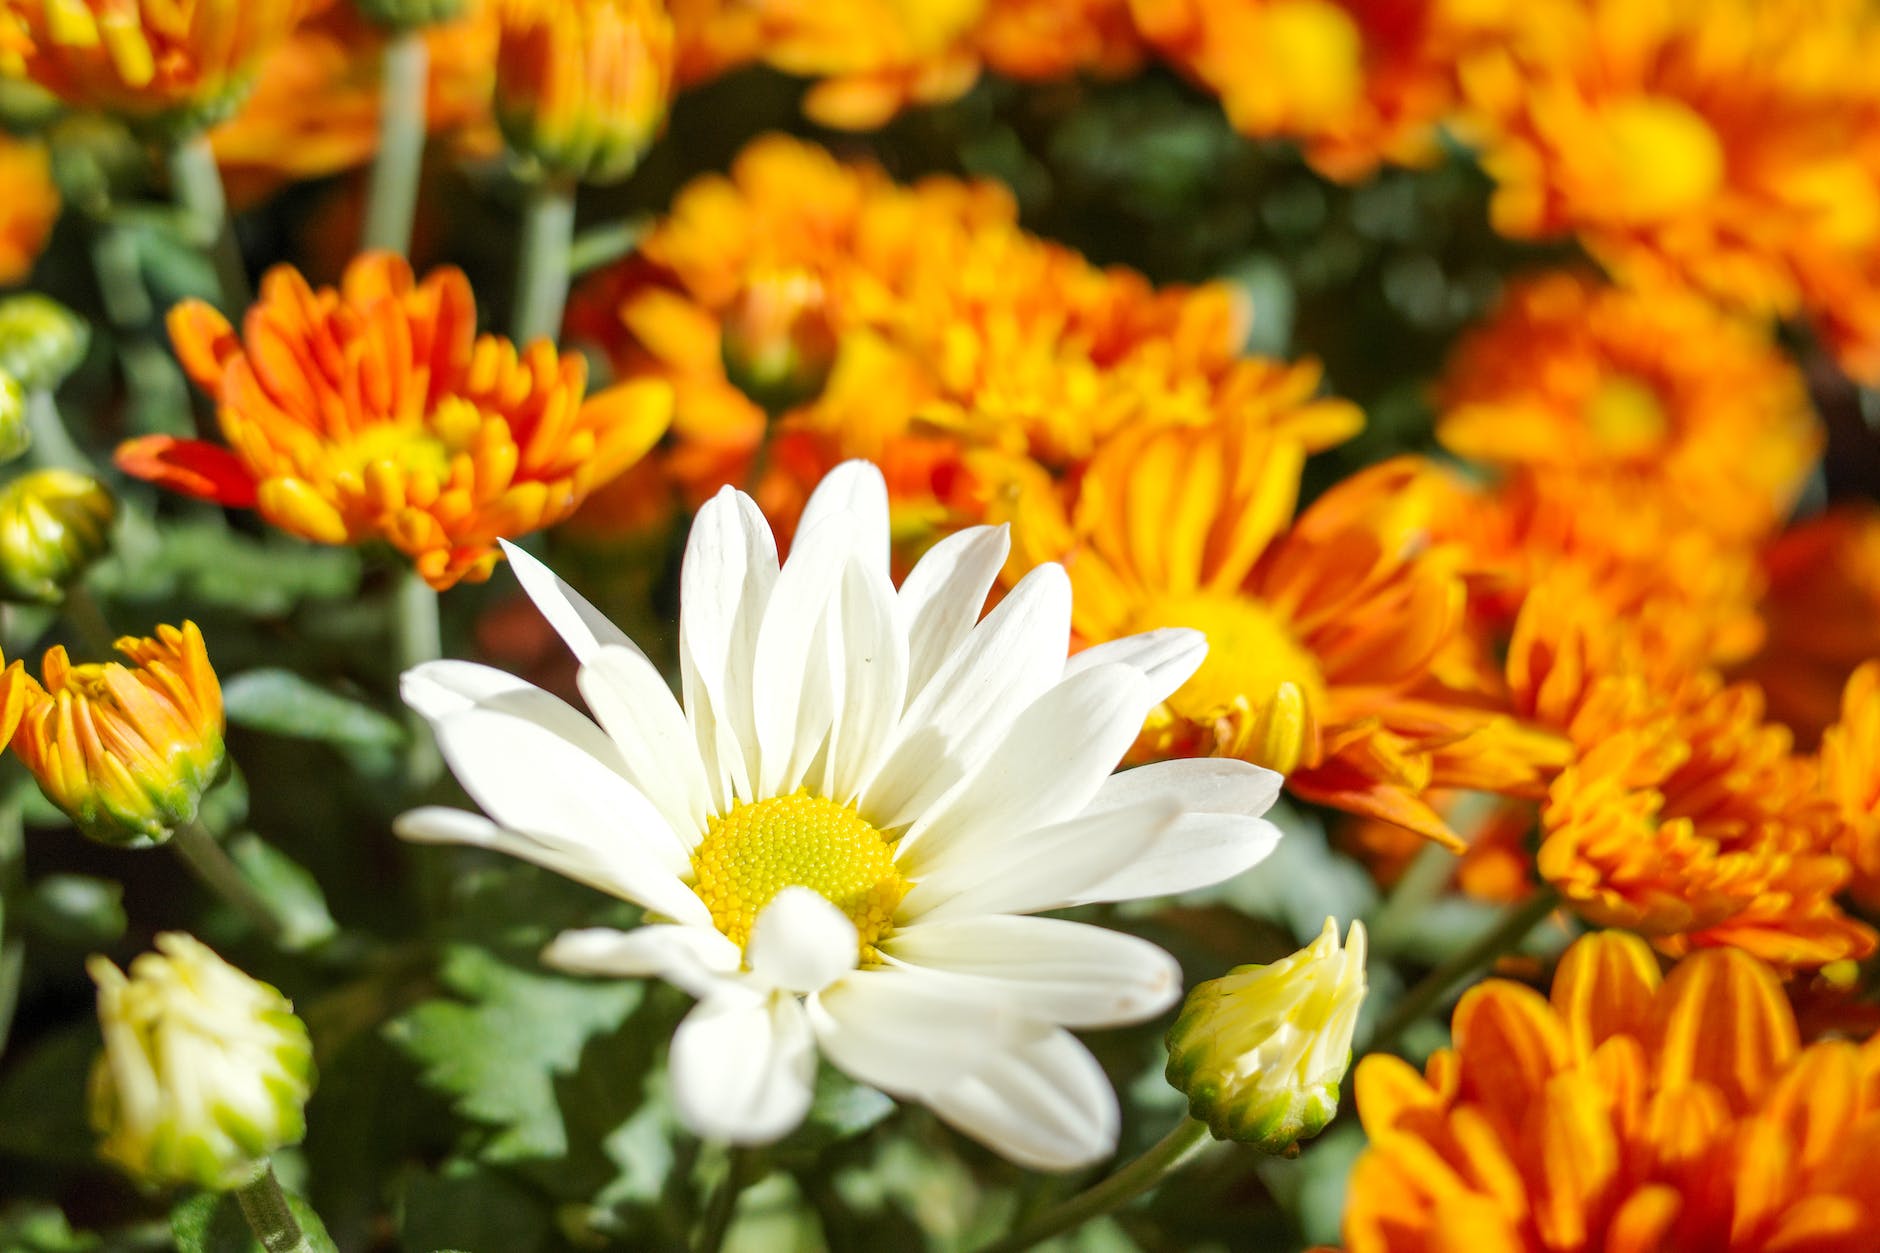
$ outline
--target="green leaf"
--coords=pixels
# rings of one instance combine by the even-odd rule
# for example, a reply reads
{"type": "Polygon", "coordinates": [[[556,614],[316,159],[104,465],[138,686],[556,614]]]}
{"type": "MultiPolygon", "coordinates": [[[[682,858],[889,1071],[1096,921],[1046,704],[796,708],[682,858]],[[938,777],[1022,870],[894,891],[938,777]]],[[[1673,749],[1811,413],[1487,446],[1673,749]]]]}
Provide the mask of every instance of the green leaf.
{"type": "MultiPolygon", "coordinates": [[[[646,990],[640,983],[585,981],[519,969],[478,948],[459,945],[447,950],[439,979],[463,1000],[431,1000],[386,1025],[387,1036],[420,1065],[424,1084],[448,1096],[459,1115],[495,1129],[479,1155],[489,1163],[561,1158],[569,1152],[570,1138],[557,1097],[557,1080],[577,1074],[585,1045],[594,1037],[617,1029],[641,1002],[646,990]]],[[[614,1076],[617,1083],[631,1082],[626,1076],[614,1076]]]]}
{"type": "Polygon", "coordinates": [[[890,1116],[896,1107],[893,1099],[874,1089],[855,1082],[831,1066],[823,1065],[818,1070],[812,1104],[802,1125],[772,1151],[778,1160],[787,1163],[798,1161],[812,1162],[828,1147],[862,1135],[890,1116]]]}
{"type": "Polygon", "coordinates": [[[281,946],[291,951],[303,951],[332,938],[338,930],[319,884],[308,871],[279,850],[250,832],[230,838],[224,846],[250,884],[267,900],[282,923],[281,946]]]}
{"type": "Polygon", "coordinates": [[[351,755],[363,753],[369,758],[383,756],[405,743],[406,730],[398,720],[362,702],[331,692],[286,669],[259,669],[239,674],[223,683],[223,698],[229,722],[243,727],[280,736],[330,744],[351,755]]]}
{"type": "Polygon", "coordinates": [[[0,1213],[0,1249],[7,1253],[90,1253],[100,1247],[100,1238],[88,1232],[73,1232],[63,1212],[49,1204],[25,1202],[10,1206],[0,1213]]]}
{"type": "Polygon", "coordinates": [[[257,539],[212,522],[165,520],[160,529],[131,517],[120,540],[120,551],[95,568],[92,585],[108,599],[169,600],[234,612],[250,618],[282,617],[303,600],[338,600],[357,593],[362,565],[355,550],[303,544],[277,535],[257,539]]]}
{"type": "Polygon", "coordinates": [[[547,1247],[554,1228],[540,1200],[500,1173],[469,1161],[447,1162],[436,1174],[416,1173],[406,1179],[398,1209],[402,1247],[411,1250],[445,1249],[467,1253],[537,1253],[547,1247]]]}
{"type": "Polygon", "coordinates": [[[8,1055],[9,1069],[0,1090],[0,1154],[65,1165],[90,1165],[94,1160],[95,1137],[87,1121],[87,1085],[92,1062],[100,1047],[96,1023],[88,1018],[40,1040],[21,1056],[8,1055]]]}
{"type": "MultiPolygon", "coordinates": [[[[171,1227],[179,1253],[267,1253],[246,1222],[235,1194],[198,1193],[177,1205],[171,1212],[171,1227]]],[[[317,1213],[300,1197],[290,1192],[286,1194],[287,1203],[307,1239],[306,1243],[313,1253],[338,1253],[317,1213]]]]}
{"type": "Polygon", "coordinates": [[[76,874],[52,874],[35,881],[21,911],[23,920],[36,936],[74,949],[93,950],[109,947],[121,938],[129,924],[122,904],[123,888],[116,882],[76,874]]]}

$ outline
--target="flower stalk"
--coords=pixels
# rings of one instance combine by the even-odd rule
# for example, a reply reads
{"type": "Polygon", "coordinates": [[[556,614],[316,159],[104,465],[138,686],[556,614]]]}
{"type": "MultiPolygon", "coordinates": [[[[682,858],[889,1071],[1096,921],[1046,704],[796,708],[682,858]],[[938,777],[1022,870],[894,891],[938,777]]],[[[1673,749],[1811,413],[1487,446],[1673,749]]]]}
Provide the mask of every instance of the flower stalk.
{"type": "Polygon", "coordinates": [[[173,191],[179,206],[189,219],[193,231],[206,248],[216,273],[223,306],[237,312],[252,303],[252,290],[233,231],[222,177],[206,134],[199,133],[170,148],[169,163],[173,191]]]}
{"type": "Polygon", "coordinates": [[[1007,1236],[981,1248],[980,1253],[1019,1253],[1114,1211],[1155,1188],[1194,1159],[1207,1146],[1211,1137],[1207,1124],[1189,1116],[1152,1147],[1082,1193],[1055,1204],[1007,1236]]]}
{"type": "Polygon", "coordinates": [[[192,874],[212,892],[238,911],[271,942],[278,943],[284,932],[283,924],[268,901],[253,886],[217,840],[198,819],[179,827],[170,842],[192,874]]]}
{"type": "MultiPolygon", "coordinates": [[[[400,674],[422,664],[437,660],[444,655],[442,649],[439,595],[415,569],[409,569],[400,577],[395,611],[396,655],[400,674]]],[[[414,710],[407,709],[406,722],[410,739],[406,761],[407,782],[413,795],[424,792],[442,773],[443,761],[428,723],[414,710]]]]}
{"type": "Polygon", "coordinates": [[[253,1181],[235,1190],[236,1197],[245,1219],[267,1253],[316,1253],[315,1247],[300,1226],[276,1177],[271,1163],[266,1163],[253,1181]]]}
{"type": "Polygon", "coordinates": [[[379,143],[371,178],[362,248],[409,255],[420,185],[427,128],[427,87],[430,57],[421,26],[400,29],[389,38],[383,57],[379,143]]]}
{"type": "Polygon", "coordinates": [[[512,337],[519,347],[543,338],[558,339],[570,284],[572,249],[574,240],[576,183],[569,179],[544,175],[530,186],[525,203],[512,337]]]}

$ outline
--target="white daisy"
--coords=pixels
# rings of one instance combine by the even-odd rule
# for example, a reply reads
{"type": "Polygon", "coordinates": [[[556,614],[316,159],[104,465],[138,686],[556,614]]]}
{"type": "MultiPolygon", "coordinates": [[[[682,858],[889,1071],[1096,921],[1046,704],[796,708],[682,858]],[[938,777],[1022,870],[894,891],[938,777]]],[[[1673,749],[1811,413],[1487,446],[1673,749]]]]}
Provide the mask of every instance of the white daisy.
{"type": "Polygon", "coordinates": [[[772,1142],[805,1117],[818,1053],[860,1082],[929,1106],[951,1125],[1028,1167],[1063,1170],[1106,1157],[1114,1148],[1119,1108],[1103,1070],[1067,1029],[1120,1025],[1157,1015],[1180,996],[1180,971],[1169,954],[1136,937],[1034,913],[1201,888],[1251,867],[1273,847],[1278,832],[1260,817],[1278,795],[1279,776],[1237,760],[1172,761],[1111,774],[1145,719],[1201,663],[1206,643],[1196,631],[1165,630],[1114,641],[1068,658],[1071,588],[1060,565],[1035,568],[982,620],[979,613],[1009,548],[1004,528],[968,529],[935,545],[896,591],[890,576],[886,486],[874,466],[856,461],[835,469],[814,493],[781,569],[770,530],[751,498],[727,488],[698,513],[682,568],[680,639],[683,701],[619,630],[537,561],[509,547],[516,576],[580,661],[579,686],[599,725],[554,696],[500,671],[463,662],[432,662],[405,675],[404,698],[429,719],[456,777],[488,815],[424,808],[400,819],[404,838],[500,849],[644,907],[650,921],[633,931],[585,930],[559,936],[543,957],[569,972],[668,979],[699,999],[672,1039],[670,1078],[678,1113],[702,1136],[737,1143],[772,1142]]]}

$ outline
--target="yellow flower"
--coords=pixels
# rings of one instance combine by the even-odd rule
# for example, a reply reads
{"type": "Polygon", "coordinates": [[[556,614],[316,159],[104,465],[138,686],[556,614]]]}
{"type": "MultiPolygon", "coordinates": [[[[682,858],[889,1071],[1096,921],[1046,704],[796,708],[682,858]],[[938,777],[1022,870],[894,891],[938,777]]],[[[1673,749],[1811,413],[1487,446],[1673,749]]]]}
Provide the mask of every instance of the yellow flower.
{"type": "Polygon", "coordinates": [[[1274,1152],[1285,1152],[1321,1131],[1337,1112],[1340,1084],[1351,1061],[1352,1038],[1366,990],[1366,934],[1361,922],[1352,922],[1344,948],[1339,945],[1335,919],[1327,918],[1321,935],[1307,947],[1274,964],[1245,966],[1193,988],[1168,1036],[1167,1080],[1189,1097],[1191,1115],[1208,1123],[1215,1137],[1256,1144],[1274,1152]]]}
{"type": "MultiPolygon", "coordinates": [[[[15,139],[0,132],[0,185],[8,190],[0,205],[0,285],[20,282],[30,274],[61,212],[61,198],[51,178],[49,154],[42,143],[15,139]]],[[[0,34],[0,49],[4,49],[4,37],[0,34]]],[[[0,65],[4,64],[4,52],[0,50],[0,65]]]]}
{"type": "Polygon", "coordinates": [[[190,935],[171,931],[156,937],[157,953],[145,953],[131,962],[129,978],[102,955],[91,958],[86,967],[97,986],[104,1050],[91,1075],[91,1119],[102,1138],[99,1153],[146,1186],[191,1185],[223,1191],[248,1183],[275,1150],[298,1143],[305,1134],[304,1107],[313,1087],[312,1049],[307,1030],[280,992],[231,966],[190,935]]]}
{"type": "Polygon", "coordinates": [[[154,638],[125,637],[116,644],[131,664],[108,662],[72,665],[63,646],[45,653],[41,684],[24,677],[24,711],[12,740],[14,751],[36,778],[42,791],[89,837],[114,846],[141,847],[161,843],[194,818],[201,795],[214,780],[224,760],[224,718],[220,687],[197,626],[186,621],[181,628],[160,625],[154,638]]]}
{"type": "Polygon", "coordinates": [[[0,66],[30,78],[75,107],[103,110],[141,121],[171,115],[192,129],[225,113],[245,95],[259,60],[285,38],[311,7],[311,0],[9,0],[0,17],[13,31],[12,50],[0,66]]]}
{"type": "Polygon", "coordinates": [[[601,184],[627,177],[663,125],[673,77],[674,52],[672,22],[659,0],[498,0],[500,38],[496,64],[495,112],[505,136],[517,153],[537,161],[551,175],[601,184]]]}
{"type": "Polygon", "coordinates": [[[103,484],[87,474],[56,468],[27,472],[0,488],[0,591],[11,597],[57,604],[64,592],[89,566],[109,550],[117,509],[115,499],[103,484]]]}

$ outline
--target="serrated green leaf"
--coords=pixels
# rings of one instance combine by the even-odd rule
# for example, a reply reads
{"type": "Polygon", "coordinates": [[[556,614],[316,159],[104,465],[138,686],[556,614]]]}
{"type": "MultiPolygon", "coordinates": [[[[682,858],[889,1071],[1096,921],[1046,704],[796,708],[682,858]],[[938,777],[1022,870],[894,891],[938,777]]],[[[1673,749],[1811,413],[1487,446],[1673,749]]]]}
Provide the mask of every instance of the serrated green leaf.
{"type": "Polygon", "coordinates": [[[289,951],[300,951],[325,942],[337,933],[338,927],[330,912],[320,885],[306,869],[253,833],[243,833],[228,840],[224,846],[250,884],[267,900],[283,927],[278,943],[289,951]]]}
{"type": "Polygon", "coordinates": [[[274,535],[259,539],[208,521],[169,521],[158,528],[128,518],[119,552],[99,565],[90,578],[94,587],[107,598],[131,600],[171,600],[232,611],[253,618],[282,617],[302,600],[335,600],[357,593],[362,564],[354,550],[310,545],[274,535]]]}
{"type": "Polygon", "coordinates": [[[435,1173],[414,1173],[405,1180],[398,1209],[402,1247],[411,1250],[461,1250],[465,1253],[534,1253],[547,1247],[553,1230],[552,1220],[539,1200],[500,1173],[466,1160],[448,1162],[435,1173]]]}
{"type": "MultiPolygon", "coordinates": [[[[171,1212],[171,1227],[179,1253],[267,1253],[251,1231],[234,1194],[197,1193],[179,1204],[171,1212]]],[[[306,1239],[306,1247],[314,1253],[336,1253],[336,1249],[317,1213],[298,1195],[287,1193],[286,1200],[306,1239]]]]}
{"type": "Polygon", "coordinates": [[[407,732],[398,720],[362,702],[330,691],[290,671],[272,668],[248,671],[223,681],[223,698],[229,722],[251,729],[290,738],[318,741],[346,749],[393,750],[403,743],[407,732]]]}
{"type": "Polygon", "coordinates": [[[387,1025],[387,1036],[420,1065],[424,1084],[449,1097],[459,1115],[495,1129],[479,1155],[488,1162],[516,1162],[561,1158],[569,1152],[569,1135],[557,1097],[557,1080],[577,1074],[585,1045],[595,1037],[618,1028],[641,1002],[646,990],[640,983],[586,981],[518,969],[482,949],[459,945],[448,949],[439,979],[462,1000],[428,1000],[387,1025]]]}

